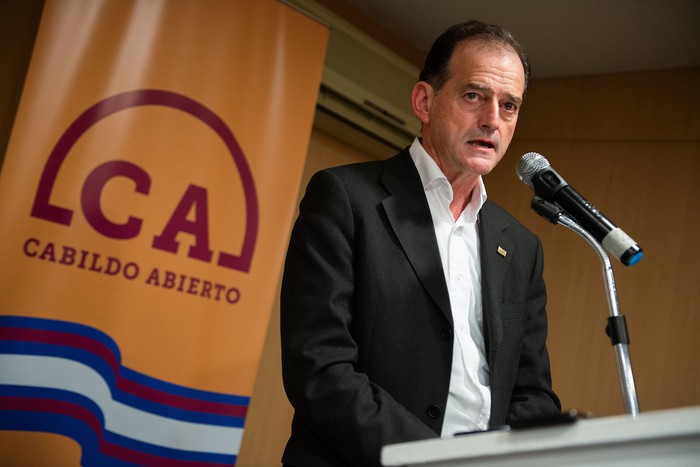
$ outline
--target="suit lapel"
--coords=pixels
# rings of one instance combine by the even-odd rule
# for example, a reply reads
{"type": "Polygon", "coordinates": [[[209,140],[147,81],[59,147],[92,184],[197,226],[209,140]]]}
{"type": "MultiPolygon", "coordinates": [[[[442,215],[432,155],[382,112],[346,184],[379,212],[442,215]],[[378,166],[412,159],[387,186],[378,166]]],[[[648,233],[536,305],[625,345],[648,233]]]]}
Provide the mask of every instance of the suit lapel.
{"type": "Polygon", "coordinates": [[[486,326],[485,335],[487,346],[488,359],[491,363],[495,361],[495,355],[501,343],[503,332],[501,317],[501,306],[504,281],[507,269],[515,249],[513,244],[504,233],[508,226],[507,222],[488,200],[479,214],[480,229],[479,231],[481,248],[482,282],[482,299],[484,319],[486,326]]]}
{"type": "Polygon", "coordinates": [[[408,259],[424,287],[451,324],[452,319],[448,294],[431,216],[420,178],[407,150],[404,150],[401,154],[387,161],[382,181],[391,195],[382,202],[388,219],[408,259]]]}
{"type": "MultiPolygon", "coordinates": [[[[421,282],[450,323],[452,319],[448,293],[428,204],[424,194],[420,178],[407,149],[397,156],[388,160],[382,180],[390,194],[382,203],[390,223],[405,253],[421,282]]],[[[515,248],[512,242],[505,234],[508,224],[491,202],[487,200],[479,215],[479,232],[481,248],[483,314],[486,325],[485,336],[487,344],[488,359],[491,363],[503,337],[501,317],[501,307],[504,279],[515,248]]]]}

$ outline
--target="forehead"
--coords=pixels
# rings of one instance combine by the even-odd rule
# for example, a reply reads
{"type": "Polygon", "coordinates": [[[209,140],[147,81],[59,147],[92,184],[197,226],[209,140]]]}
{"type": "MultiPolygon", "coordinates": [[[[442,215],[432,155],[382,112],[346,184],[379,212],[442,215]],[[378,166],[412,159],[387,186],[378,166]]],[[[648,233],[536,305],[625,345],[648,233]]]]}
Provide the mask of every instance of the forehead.
{"type": "Polygon", "coordinates": [[[462,85],[472,82],[497,87],[507,88],[509,92],[513,92],[522,95],[524,91],[525,75],[524,67],[518,55],[513,48],[506,44],[500,43],[492,43],[476,40],[459,43],[455,48],[449,62],[449,76],[448,81],[452,81],[454,85],[462,85]]]}

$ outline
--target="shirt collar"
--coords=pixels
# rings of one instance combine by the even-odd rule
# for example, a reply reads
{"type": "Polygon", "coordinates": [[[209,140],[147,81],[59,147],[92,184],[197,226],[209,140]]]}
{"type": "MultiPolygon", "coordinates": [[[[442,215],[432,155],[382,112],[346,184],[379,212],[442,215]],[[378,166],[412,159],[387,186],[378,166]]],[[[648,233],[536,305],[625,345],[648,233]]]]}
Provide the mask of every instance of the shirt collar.
{"type": "MultiPolygon", "coordinates": [[[[448,180],[432,157],[425,150],[421,143],[419,138],[415,138],[409,149],[410,155],[417,169],[425,191],[437,190],[450,202],[453,197],[453,192],[448,180]]],[[[468,217],[475,219],[487,198],[487,192],[481,175],[473,191],[471,199],[463,214],[468,212],[468,217]]]]}

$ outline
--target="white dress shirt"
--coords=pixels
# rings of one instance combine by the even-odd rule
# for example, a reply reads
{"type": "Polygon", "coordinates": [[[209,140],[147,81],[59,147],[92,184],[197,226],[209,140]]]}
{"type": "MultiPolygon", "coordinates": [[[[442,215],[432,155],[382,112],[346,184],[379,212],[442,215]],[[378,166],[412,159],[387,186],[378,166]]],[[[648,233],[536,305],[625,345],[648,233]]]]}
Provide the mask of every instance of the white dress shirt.
{"type": "Polygon", "coordinates": [[[485,354],[481,289],[481,274],[477,220],[478,214],[486,199],[486,191],[481,177],[472,194],[471,201],[455,221],[449,208],[453,193],[451,185],[436,163],[428,154],[416,137],[409,151],[421,178],[431,213],[450,299],[454,328],[453,357],[448,399],[441,436],[446,438],[460,432],[487,430],[490,414],[491,397],[489,386],[489,369],[485,354]]]}

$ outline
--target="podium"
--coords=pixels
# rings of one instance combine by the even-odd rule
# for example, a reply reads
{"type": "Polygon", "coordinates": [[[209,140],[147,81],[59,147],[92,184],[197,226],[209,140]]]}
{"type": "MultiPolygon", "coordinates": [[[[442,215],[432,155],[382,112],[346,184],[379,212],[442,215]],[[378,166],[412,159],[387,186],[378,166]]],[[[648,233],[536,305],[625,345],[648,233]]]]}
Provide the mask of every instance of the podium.
{"type": "Polygon", "coordinates": [[[662,466],[700,466],[700,406],[687,408],[641,413],[634,417],[630,415],[582,419],[571,423],[542,427],[473,433],[453,438],[418,441],[385,446],[382,451],[381,459],[384,466],[458,467],[465,466],[516,466],[521,467],[538,466],[613,466],[617,467],[662,466]]]}

